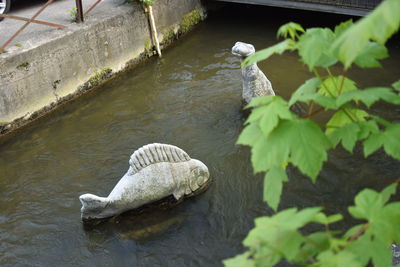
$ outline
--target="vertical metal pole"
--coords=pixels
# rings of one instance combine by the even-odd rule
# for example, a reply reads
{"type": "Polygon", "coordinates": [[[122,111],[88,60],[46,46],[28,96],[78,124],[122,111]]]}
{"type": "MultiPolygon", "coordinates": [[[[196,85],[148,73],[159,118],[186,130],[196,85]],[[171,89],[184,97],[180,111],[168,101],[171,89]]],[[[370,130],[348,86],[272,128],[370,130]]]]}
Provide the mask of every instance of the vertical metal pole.
{"type": "Polygon", "coordinates": [[[160,58],[162,57],[161,51],[158,38],[157,31],[154,19],[152,8],[151,4],[150,6],[147,7],[149,17],[151,28],[152,34],[156,48],[156,50],[160,58]]]}
{"type": "Polygon", "coordinates": [[[84,22],[83,11],[82,4],[82,0],[76,0],[76,7],[77,11],[76,20],[77,23],[81,23],[84,22]]]}

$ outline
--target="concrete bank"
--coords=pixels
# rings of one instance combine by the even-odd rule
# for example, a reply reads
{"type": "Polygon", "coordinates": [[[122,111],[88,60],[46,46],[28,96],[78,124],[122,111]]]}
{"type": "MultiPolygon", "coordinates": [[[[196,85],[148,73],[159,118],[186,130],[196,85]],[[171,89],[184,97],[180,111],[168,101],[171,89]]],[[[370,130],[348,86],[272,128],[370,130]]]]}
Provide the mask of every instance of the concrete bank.
{"type": "MultiPolygon", "coordinates": [[[[42,115],[68,100],[74,98],[107,80],[117,73],[128,68],[153,54],[148,17],[140,6],[127,3],[114,10],[104,18],[95,18],[87,20],[84,24],[74,24],[65,29],[51,32],[45,39],[38,36],[38,40],[31,41],[36,45],[26,49],[11,49],[6,53],[0,54],[0,135],[11,131],[42,115]]],[[[164,47],[180,35],[190,30],[192,26],[205,18],[205,12],[199,0],[169,0],[167,1],[157,1],[153,9],[159,39],[164,47]]]]}

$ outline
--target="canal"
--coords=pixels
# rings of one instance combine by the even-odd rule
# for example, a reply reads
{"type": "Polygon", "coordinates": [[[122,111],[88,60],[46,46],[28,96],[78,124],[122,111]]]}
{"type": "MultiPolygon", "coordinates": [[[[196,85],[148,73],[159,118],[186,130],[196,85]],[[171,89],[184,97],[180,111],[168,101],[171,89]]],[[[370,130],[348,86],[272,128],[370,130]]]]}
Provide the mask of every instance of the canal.
{"type": "MultiPolygon", "coordinates": [[[[220,266],[222,260],[243,251],[241,241],[252,227],[254,217],[273,213],[262,201],[262,179],[253,175],[248,148],[235,145],[244,121],[241,111],[241,89],[240,60],[229,52],[236,41],[253,43],[257,50],[277,42],[276,33],[278,26],[288,21],[295,21],[307,26],[332,26],[349,17],[290,10],[234,5],[210,14],[209,19],[165,51],[162,59],[153,58],[98,89],[63,107],[16,133],[0,140],[0,266],[220,266]],[[209,168],[213,181],[207,191],[172,208],[156,209],[140,214],[127,213],[91,227],[83,227],[80,217],[79,195],[90,192],[105,197],[127,170],[129,157],[137,148],[153,142],[168,143],[181,147],[192,157],[203,161],[209,168]]],[[[327,213],[346,212],[345,207],[351,203],[354,195],[364,187],[381,189],[400,176],[400,164],[380,152],[364,160],[359,148],[353,156],[339,148],[331,153],[317,183],[313,184],[294,169],[289,169],[290,182],[285,185],[280,208],[324,205],[327,213]]],[[[295,54],[289,53],[282,56],[275,56],[258,65],[270,79],[277,94],[286,98],[310,75],[295,54]]],[[[400,49],[398,41],[390,44],[391,58],[383,62],[384,69],[365,70],[355,69],[349,74],[360,86],[389,85],[400,77],[400,49]]],[[[391,120],[400,120],[400,109],[377,104],[373,111],[391,120]]],[[[352,221],[344,220],[338,227],[347,227],[352,221]]]]}

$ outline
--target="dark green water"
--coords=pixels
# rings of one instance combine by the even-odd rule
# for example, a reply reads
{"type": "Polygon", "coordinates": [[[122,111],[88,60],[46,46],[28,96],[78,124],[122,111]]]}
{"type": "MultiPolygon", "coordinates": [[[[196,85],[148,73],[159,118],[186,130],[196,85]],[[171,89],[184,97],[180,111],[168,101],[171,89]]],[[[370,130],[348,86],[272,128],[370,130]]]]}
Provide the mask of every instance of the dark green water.
{"type": "MultiPolygon", "coordinates": [[[[0,266],[219,266],[222,259],[232,256],[242,251],[241,241],[252,227],[254,217],[272,213],[262,202],[262,179],[252,176],[248,148],[235,146],[235,142],[242,128],[240,60],[229,53],[236,40],[252,43],[259,49],[276,42],[275,33],[280,24],[292,20],[308,25],[332,25],[347,18],[324,14],[295,11],[236,6],[213,15],[193,32],[165,51],[163,60],[153,59],[90,94],[60,109],[9,138],[0,141],[0,266]],[[128,159],[135,149],[152,142],[170,143],[179,146],[193,157],[202,160],[208,167],[214,180],[208,191],[173,208],[152,211],[139,215],[128,214],[117,217],[95,227],[85,229],[80,220],[80,203],[77,196],[88,192],[103,196],[107,195],[128,168],[128,159]]],[[[285,185],[281,207],[304,207],[323,203],[329,213],[344,211],[356,192],[366,186],[380,189],[400,176],[400,164],[381,153],[364,160],[359,152],[352,156],[340,149],[331,154],[316,186],[294,170],[289,170],[291,181],[285,185]]],[[[287,98],[295,87],[310,76],[294,54],[275,56],[259,65],[271,81],[277,93],[287,98]]],[[[385,70],[354,71],[350,74],[361,86],[376,85],[388,85],[400,77],[400,49],[397,41],[391,48],[392,58],[384,62],[385,70]]],[[[379,105],[374,110],[393,120],[400,120],[400,109],[379,105]]],[[[338,227],[347,225],[347,220],[338,227]]]]}

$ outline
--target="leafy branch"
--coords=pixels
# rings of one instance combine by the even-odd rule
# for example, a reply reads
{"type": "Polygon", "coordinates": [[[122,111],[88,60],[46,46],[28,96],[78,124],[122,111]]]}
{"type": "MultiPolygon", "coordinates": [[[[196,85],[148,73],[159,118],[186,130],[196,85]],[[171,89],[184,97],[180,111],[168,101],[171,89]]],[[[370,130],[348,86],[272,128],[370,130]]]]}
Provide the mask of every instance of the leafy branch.
{"type": "MultiPolygon", "coordinates": [[[[400,81],[393,83],[391,87],[358,88],[356,82],[347,77],[348,69],[353,65],[363,68],[381,67],[379,60],[388,57],[388,51],[384,44],[400,28],[400,0],[385,0],[369,15],[355,23],[350,20],[337,25],[334,30],[327,28],[313,28],[305,30],[301,25],[291,22],[280,27],[277,36],[285,38],[281,42],[268,48],[258,51],[243,62],[243,67],[253,63],[287,51],[297,51],[301,60],[315,76],[302,84],[292,95],[288,101],[279,96],[267,96],[254,99],[246,108],[251,108],[251,113],[245,123],[245,127],[236,143],[251,146],[251,161],[255,173],[264,172],[264,200],[274,211],[278,210],[284,182],[288,181],[287,166],[292,165],[315,182],[327,158],[327,152],[341,144],[347,151],[352,152],[356,144],[362,145],[365,158],[381,148],[389,155],[396,159],[400,160],[400,123],[394,123],[369,113],[368,108],[379,101],[400,105],[400,81]],[[302,103],[308,106],[308,113],[302,117],[291,112],[290,107],[297,103],[302,103]],[[316,123],[311,119],[314,115],[330,110],[330,118],[322,125],[316,123]],[[341,75],[333,75],[329,67],[342,63],[341,75]],[[327,75],[322,77],[319,73],[321,69],[326,71],[327,75]]],[[[371,263],[376,266],[389,266],[391,262],[391,252],[388,248],[393,242],[400,242],[400,232],[396,230],[400,222],[400,202],[388,203],[390,196],[396,192],[397,182],[379,192],[369,189],[365,189],[356,195],[354,206],[348,207],[349,215],[365,223],[353,227],[346,232],[330,230],[330,225],[342,220],[343,216],[339,214],[327,215],[322,212],[322,208],[317,207],[300,210],[293,208],[280,211],[274,215],[257,218],[254,227],[242,243],[250,250],[233,258],[224,261],[225,266],[272,266],[284,259],[288,262],[305,266],[366,266],[371,263]],[[309,223],[319,223],[326,230],[304,234],[309,223]]]]}

